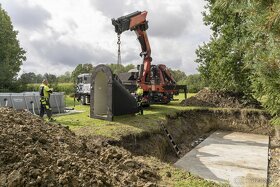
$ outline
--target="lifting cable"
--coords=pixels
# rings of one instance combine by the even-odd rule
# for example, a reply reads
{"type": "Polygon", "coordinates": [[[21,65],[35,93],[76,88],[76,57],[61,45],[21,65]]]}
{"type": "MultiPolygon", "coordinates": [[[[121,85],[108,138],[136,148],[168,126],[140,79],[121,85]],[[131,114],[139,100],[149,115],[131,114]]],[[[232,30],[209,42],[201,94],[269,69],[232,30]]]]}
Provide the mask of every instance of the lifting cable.
{"type": "Polygon", "coordinates": [[[117,64],[120,65],[121,63],[121,53],[120,49],[121,45],[120,34],[117,35],[118,39],[117,43],[118,45],[118,59],[117,64]]]}

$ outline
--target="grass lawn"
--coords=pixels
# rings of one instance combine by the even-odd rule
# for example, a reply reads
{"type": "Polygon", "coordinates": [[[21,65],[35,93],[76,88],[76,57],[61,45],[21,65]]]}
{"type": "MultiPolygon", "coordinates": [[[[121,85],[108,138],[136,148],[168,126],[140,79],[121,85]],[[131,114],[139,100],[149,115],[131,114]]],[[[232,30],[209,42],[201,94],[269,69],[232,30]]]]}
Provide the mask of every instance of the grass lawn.
{"type": "MultiPolygon", "coordinates": [[[[68,126],[75,132],[80,135],[100,135],[118,140],[122,136],[133,134],[137,134],[146,131],[154,131],[159,129],[158,122],[165,119],[165,115],[174,113],[179,111],[194,108],[180,105],[180,103],[184,98],[184,94],[181,94],[175,97],[176,101],[172,101],[172,102],[166,105],[152,105],[148,108],[144,108],[144,115],[132,115],[118,116],[114,117],[114,122],[89,118],[89,113],[90,105],[83,106],[76,102],[75,110],[80,110],[85,112],[75,114],[55,117],[57,122],[68,126]]],[[[65,101],[67,106],[72,107],[74,106],[74,102],[73,98],[66,97],[65,101]]],[[[188,94],[187,97],[193,96],[195,94],[188,94]]]]}

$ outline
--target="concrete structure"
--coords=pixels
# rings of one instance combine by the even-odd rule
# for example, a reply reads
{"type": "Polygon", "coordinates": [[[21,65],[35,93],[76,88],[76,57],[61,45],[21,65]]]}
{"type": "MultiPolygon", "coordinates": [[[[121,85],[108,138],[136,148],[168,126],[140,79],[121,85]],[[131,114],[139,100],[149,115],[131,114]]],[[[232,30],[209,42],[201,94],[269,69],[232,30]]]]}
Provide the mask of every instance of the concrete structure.
{"type": "Polygon", "coordinates": [[[226,132],[216,131],[195,148],[175,163],[175,166],[179,167],[203,178],[214,181],[229,183],[230,185],[239,187],[244,186],[248,187],[265,186],[267,185],[268,154],[269,136],[250,134],[235,132],[226,132]]]}
{"type": "Polygon", "coordinates": [[[93,118],[102,119],[112,121],[114,116],[117,116],[129,114],[134,114],[139,112],[140,108],[134,96],[127,90],[118,77],[112,71],[108,66],[101,64],[94,68],[92,75],[91,89],[90,98],[90,117],[93,118]]]}

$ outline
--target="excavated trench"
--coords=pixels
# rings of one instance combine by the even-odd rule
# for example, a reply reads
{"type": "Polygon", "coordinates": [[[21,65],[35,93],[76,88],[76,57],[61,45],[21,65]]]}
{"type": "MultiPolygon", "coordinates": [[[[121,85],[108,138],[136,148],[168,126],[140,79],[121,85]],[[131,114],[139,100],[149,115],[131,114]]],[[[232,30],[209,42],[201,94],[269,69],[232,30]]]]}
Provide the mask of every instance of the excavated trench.
{"type": "MultiPolygon", "coordinates": [[[[229,131],[233,131],[258,134],[272,135],[274,131],[269,123],[270,115],[260,110],[251,110],[243,109],[245,110],[233,109],[222,110],[208,109],[196,109],[184,111],[171,115],[167,115],[164,125],[173,138],[174,141],[178,146],[183,156],[187,152],[188,152],[212,133],[217,130],[229,131]]],[[[159,128],[158,130],[149,133],[145,132],[139,135],[131,135],[123,137],[120,141],[109,141],[110,144],[121,146],[137,155],[150,155],[167,162],[173,162],[178,159],[163,130],[159,128]]]]}
{"type": "MultiPolygon", "coordinates": [[[[277,134],[280,134],[269,122],[271,118],[269,114],[261,110],[241,109],[196,109],[192,110],[189,110],[166,116],[165,126],[172,136],[174,141],[178,146],[181,152],[180,158],[209,136],[213,132],[217,130],[228,131],[233,131],[257,134],[268,135],[270,136],[270,140],[275,140],[277,139],[276,148],[279,148],[279,137],[276,138],[277,134]]],[[[159,130],[149,133],[143,133],[137,136],[131,135],[123,137],[120,141],[114,141],[108,142],[111,144],[123,147],[136,155],[147,155],[156,157],[165,162],[172,163],[176,162],[178,159],[166,135],[162,129],[157,129],[159,130]]],[[[269,172],[271,177],[279,177],[279,172],[278,165],[273,164],[273,166],[270,164],[269,172]]]]}

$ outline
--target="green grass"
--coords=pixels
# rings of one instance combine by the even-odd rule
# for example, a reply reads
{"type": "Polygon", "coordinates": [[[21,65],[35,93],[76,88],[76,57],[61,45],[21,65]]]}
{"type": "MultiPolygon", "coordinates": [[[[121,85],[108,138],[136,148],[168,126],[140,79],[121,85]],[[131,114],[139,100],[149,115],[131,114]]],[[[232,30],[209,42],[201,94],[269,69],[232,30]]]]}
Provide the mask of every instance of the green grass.
{"type": "MultiPolygon", "coordinates": [[[[61,116],[56,117],[57,122],[68,126],[75,132],[80,135],[100,135],[116,139],[120,139],[120,137],[125,136],[131,134],[136,134],[141,133],[147,131],[155,131],[159,129],[159,125],[158,122],[165,119],[165,115],[175,113],[184,110],[194,108],[180,105],[180,103],[184,98],[184,94],[181,94],[175,97],[175,99],[179,99],[166,105],[152,105],[148,108],[144,108],[144,115],[130,115],[118,116],[114,117],[114,122],[89,118],[90,105],[83,106],[76,102],[75,110],[85,111],[83,113],[61,116]]],[[[74,99],[70,97],[65,97],[66,106],[70,107],[74,107],[74,99]]],[[[190,95],[195,95],[193,94],[187,94],[190,95]]]]}

